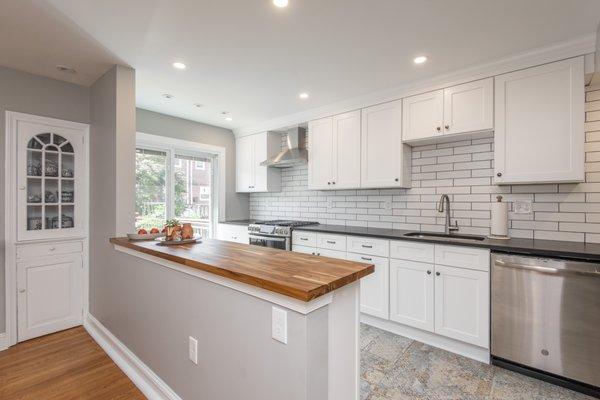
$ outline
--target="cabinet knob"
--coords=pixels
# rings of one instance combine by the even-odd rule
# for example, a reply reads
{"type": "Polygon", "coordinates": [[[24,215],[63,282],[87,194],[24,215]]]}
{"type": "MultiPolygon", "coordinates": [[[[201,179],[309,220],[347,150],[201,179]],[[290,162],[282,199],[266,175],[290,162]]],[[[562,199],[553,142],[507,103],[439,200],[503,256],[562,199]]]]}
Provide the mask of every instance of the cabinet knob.
{"type": "Polygon", "coordinates": [[[436,276],[440,276],[442,274],[440,272],[436,272],[436,276]]]}
{"type": "Polygon", "coordinates": [[[328,185],[331,185],[331,182],[327,182],[328,185]]]}
{"type": "Polygon", "coordinates": [[[399,178],[395,178],[395,181],[398,182],[399,180],[399,178]]]}
{"type": "Polygon", "coordinates": [[[431,275],[432,271],[431,273],[431,270],[427,270],[427,274],[430,275],[431,275]]]}
{"type": "Polygon", "coordinates": [[[49,249],[50,251],[54,251],[55,249],[54,245],[53,247],[52,245],[49,249]]]}
{"type": "Polygon", "coordinates": [[[436,129],[439,133],[441,131],[441,127],[437,126],[439,127],[436,127],[436,129]]]}
{"type": "Polygon", "coordinates": [[[20,186],[19,189],[21,190],[25,190],[25,186],[20,186]]]}
{"type": "Polygon", "coordinates": [[[503,176],[502,175],[501,171],[500,173],[499,171],[496,175],[499,177],[503,176]]]}
{"type": "Polygon", "coordinates": [[[332,183],[334,186],[336,182],[334,181],[332,183]]]}
{"type": "Polygon", "coordinates": [[[26,291],[26,289],[19,289],[19,293],[25,293],[26,291]]]}
{"type": "Polygon", "coordinates": [[[445,129],[448,130],[449,130],[450,126],[449,125],[445,125],[445,129]]]}

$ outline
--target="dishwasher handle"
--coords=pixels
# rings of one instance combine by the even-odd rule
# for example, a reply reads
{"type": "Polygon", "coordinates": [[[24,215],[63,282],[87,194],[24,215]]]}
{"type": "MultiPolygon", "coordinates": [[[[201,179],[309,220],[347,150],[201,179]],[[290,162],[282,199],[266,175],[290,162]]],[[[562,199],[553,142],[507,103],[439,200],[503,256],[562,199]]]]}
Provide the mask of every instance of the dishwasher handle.
{"type": "MultiPolygon", "coordinates": [[[[570,263],[566,261],[560,263],[564,265],[560,268],[538,265],[531,265],[506,260],[499,258],[494,258],[494,265],[502,267],[526,270],[531,271],[548,274],[559,275],[574,274],[595,276],[600,278],[600,272],[595,264],[590,264],[586,265],[578,262],[570,263]]],[[[555,260],[559,262],[563,260],[555,260]]]]}

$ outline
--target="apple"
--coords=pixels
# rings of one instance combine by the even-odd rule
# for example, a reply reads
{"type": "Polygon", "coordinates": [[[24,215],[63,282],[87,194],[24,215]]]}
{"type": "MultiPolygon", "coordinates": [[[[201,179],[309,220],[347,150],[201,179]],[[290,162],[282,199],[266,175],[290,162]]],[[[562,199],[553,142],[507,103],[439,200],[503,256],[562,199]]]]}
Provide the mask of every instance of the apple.
{"type": "Polygon", "coordinates": [[[154,227],[150,230],[151,235],[152,234],[158,234],[160,232],[158,228],[154,227]]]}
{"type": "Polygon", "coordinates": [[[142,228],[143,229],[139,229],[137,233],[140,235],[145,235],[149,233],[144,229],[142,228]]]}

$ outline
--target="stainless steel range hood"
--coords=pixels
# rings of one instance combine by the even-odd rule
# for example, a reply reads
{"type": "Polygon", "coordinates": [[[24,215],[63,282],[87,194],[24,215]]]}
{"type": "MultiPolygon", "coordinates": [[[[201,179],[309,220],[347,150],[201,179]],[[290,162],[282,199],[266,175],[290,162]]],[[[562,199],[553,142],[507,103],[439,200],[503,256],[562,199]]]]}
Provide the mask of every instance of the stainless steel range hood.
{"type": "Polygon", "coordinates": [[[305,129],[302,127],[298,127],[287,131],[287,148],[274,157],[261,162],[260,166],[283,168],[306,164],[308,159],[308,153],[305,147],[305,129]]]}

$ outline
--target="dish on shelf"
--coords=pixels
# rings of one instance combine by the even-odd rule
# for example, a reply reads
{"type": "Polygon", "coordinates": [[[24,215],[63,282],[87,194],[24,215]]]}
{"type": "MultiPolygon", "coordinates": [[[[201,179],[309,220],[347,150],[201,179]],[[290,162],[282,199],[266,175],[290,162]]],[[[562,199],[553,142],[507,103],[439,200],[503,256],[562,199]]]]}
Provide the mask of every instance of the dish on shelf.
{"type": "Polygon", "coordinates": [[[137,241],[148,240],[153,240],[164,236],[166,234],[162,233],[154,233],[140,234],[134,233],[136,234],[127,234],[128,239],[131,240],[137,241]]]}
{"type": "Polygon", "coordinates": [[[162,246],[179,245],[186,244],[201,243],[200,238],[201,237],[194,237],[189,239],[171,240],[167,240],[165,236],[165,238],[156,238],[157,242],[157,245],[162,246]]]}

